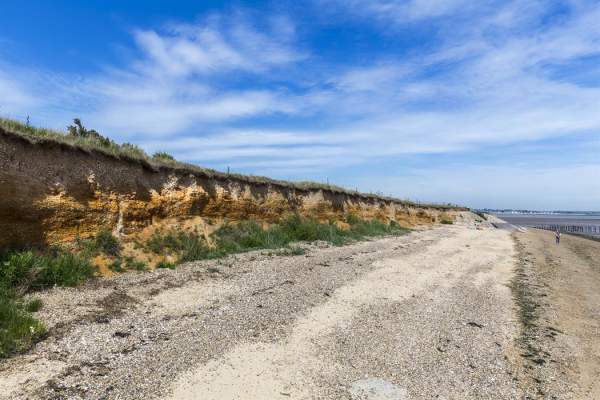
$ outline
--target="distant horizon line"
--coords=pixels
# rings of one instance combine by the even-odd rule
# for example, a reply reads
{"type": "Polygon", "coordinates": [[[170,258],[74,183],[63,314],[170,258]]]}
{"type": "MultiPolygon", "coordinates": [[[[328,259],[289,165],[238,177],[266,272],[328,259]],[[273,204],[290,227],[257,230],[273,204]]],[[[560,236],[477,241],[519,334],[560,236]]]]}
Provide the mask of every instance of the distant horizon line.
{"type": "Polygon", "coordinates": [[[490,212],[507,213],[540,214],[596,214],[600,215],[600,211],[582,210],[542,210],[520,209],[516,209],[504,208],[500,209],[490,208],[485,208],[481,209],[477,209],[477,211],[490,212]]]}

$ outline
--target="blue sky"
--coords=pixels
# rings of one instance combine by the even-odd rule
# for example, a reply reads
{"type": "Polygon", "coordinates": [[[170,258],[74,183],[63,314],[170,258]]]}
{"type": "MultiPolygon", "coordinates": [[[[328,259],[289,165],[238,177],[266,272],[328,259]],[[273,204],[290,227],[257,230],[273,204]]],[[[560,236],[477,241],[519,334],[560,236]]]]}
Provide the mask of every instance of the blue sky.
{"type": "Polygon", "coordinates": [[[74,117],[118,141],[136,142],[149,152],[160,150],[174,154],[179,159],[210,167],[285,179],[327,181],[354,188],[423,201],[453,202],[474,207],[600,210],[600,2],[581,0],[551,1],[523,0],[485,1],[453,0],[326,0],[249,2],[185,1],[3,1],[0,17],[0,115],[23,120],[29,115],[34,125],[63,129],[74,117]]]}

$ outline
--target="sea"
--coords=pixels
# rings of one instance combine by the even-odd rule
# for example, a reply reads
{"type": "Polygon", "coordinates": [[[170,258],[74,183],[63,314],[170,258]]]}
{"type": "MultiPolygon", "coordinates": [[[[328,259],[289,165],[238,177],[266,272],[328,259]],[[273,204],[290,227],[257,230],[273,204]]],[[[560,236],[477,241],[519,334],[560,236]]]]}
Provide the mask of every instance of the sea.
{"type": "Polygon", "coordinates": [[[578,234],[600,238],[600,212],[536,212],[498,211],[492,212],[488,212],[509,223],[518,227],[531,227],[555,231],[560,230],[561,232],[578,234]]]}

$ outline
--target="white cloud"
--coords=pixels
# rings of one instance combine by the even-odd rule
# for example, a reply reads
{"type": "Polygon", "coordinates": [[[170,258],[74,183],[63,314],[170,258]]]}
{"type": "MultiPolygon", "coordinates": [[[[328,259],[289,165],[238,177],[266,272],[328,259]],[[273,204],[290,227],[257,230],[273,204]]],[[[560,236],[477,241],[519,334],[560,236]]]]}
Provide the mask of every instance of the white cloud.
{"type": "MultiPolygon", "coordinates": [[[[497,146],[521,146],[528,143],[575,135],[582,137],[600,133],[600,87],[569,79],[569,62],[600,56],[600,5],[585,1],[566,2],[567,11],[555,16],[552,2],[528,0],[474,2],[456,1],[378,1],[345,3],[352,14],[360,7],[378,25],[384,20],[387,42],[419,25],[435,32],[427,46],[370,57],[359,64],[331,64],[320,55],[298,49],[296,28],[288,17],[272,17],[256,21],[243,14],[213,15],[195,24],[175,24],[160,30],[137,30],[132,33],[140,54],[123,67],[73,81],[69,77],[31,80],[7,79],[15,70],[0,74],[0,91],[12,94],[9,101],[15,111],[34,106],[50,114],[81,116],[86,123],[119,139],[133,133],[148,150],[168,150],[184,160],[229,166],[267,174],[316,173],[354,165],[368,166],[378,161],[419,155],[486,152],[497,146]],[[557,76],[548,72],[553,68],[564,73],[557,76]],[[405,31],[386,28],[391,23],[405,31]]],[[[515,173],[506,169],[489,170],[490,176],[515,173]]],[[[568,179],[565,174],[555,173],[561,179],[568,179]]]]}
{"type": "Polygon", "coordinates": [[[171,25],[170,29],[160,33],[150,30],[145,31],[139,30],[134,32],[134,38],[146,58],[138,63],[138,68],[151,76],[187,76],[193,74],[208,74],[227,73],[238,70],[257,72],[264,71],[271,67],[285,65],[305,57],[289,43],[294,27],[287,21],[277,18],[273,32],[259,32],[245,18],[238,16],[227,18],[209,18],[197,24],[187,24],[171,25]]]}

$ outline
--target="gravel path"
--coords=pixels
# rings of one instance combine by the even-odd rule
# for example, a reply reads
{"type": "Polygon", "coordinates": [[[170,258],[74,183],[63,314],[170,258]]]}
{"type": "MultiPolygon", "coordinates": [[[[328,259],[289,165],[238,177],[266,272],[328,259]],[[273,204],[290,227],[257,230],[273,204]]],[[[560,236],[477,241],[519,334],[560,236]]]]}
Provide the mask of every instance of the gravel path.
{"type": "Polygon", "coordinates": [[[514,375],[516,326],[509,286],[515,255],[509,232],[489,228],[477,229],[469,222],[412,233],[403,237],[387,238],[340,247],[313,246],[302,256],[274,256],[264,252],[247,253],[219,261],[191,263],[175,271],[132,274],[96,282],[77,289],[56,289],[43,294],[45,307],[40,316],[48,322],[52,333],[30,353],[0,363],[0,398],[134,399],[142,398],[179,399],[340,399],[504,399],[521,397],[514,375]]]}

